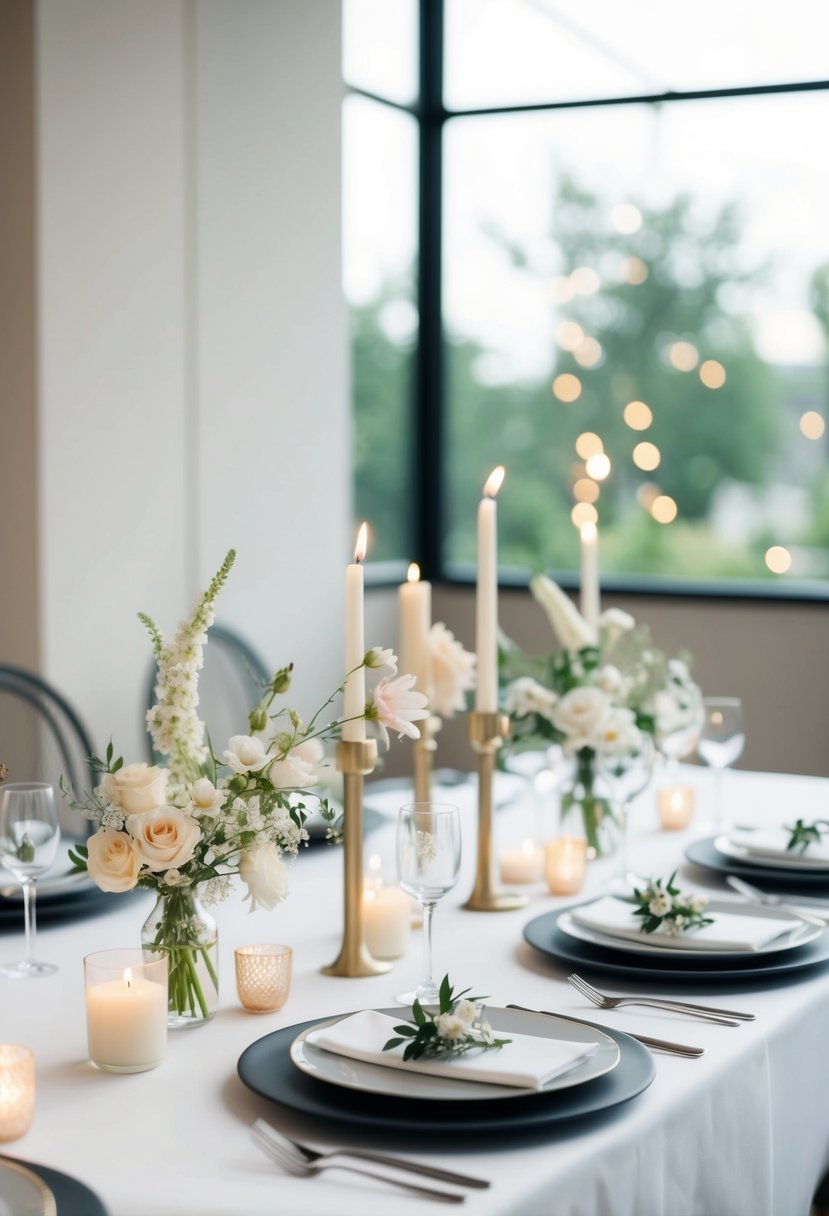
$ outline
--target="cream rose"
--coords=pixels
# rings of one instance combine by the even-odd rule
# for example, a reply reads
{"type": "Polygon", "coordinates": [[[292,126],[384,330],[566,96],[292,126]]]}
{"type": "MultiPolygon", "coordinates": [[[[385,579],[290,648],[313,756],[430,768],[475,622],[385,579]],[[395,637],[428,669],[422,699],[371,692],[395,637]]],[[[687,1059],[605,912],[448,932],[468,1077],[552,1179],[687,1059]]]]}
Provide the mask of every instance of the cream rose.
{"type": "Polygon", "coordinates": [[[165,806],[141,815],[131,816],[127,823],[127,829],[133,838],[141,862],[154,872],[183,867],[193,857],[196,846],[202,835],[200,827],[195,819],[174,807],[165,806]]]}
{"type": "Polygon", "coordinates": [[[620,757],[629,752],[635,752],[643,748],[643,734],[637,726],[634,713],[630,709],[614,707],[607,711],[593,737],[592,746],[605,757],[610,758],[620,757]]]}
{"type": "Polygon", "coordinates": [[[248,887],[248,896],[251,902],[250,910],[254,911],[259,905],[269,911],[288,896],[288,870],[276,845],[269,841],[244,851],[240,856],[239,867],[239,874],[248,887]]]}
{"type": "Polygon", "coordinates": [[[505,695],[505,706],[508,712],[522,718],[535,713],[550,721],[558,699],[557,695],[544,687],[531,677],[519,677],[508,686],[505,695]]]}
{"type": "Polygon", "coordinates": [[[118,893],[133,889],[136,885],[141,865],[141,860],[131,835],[111,828],[102,828],[87,839],[88,850],[87,867],[89,875],[95,884],[104,891],[118,893]]]}
{"type": "Polygon", "coordinates": [[[610,710],[611,703],[607,695],[596,687],[575,687],[563,696],[552,711],[552,724],[566,736],[565,746],[568,751],[577,751],[584,747],[594,746],[594,740],[601,729],[602,722],[610,710]]]}
{"type": "Polygon", "coordinates": [[[429,637],[432,665],[433,683],[430,707],[434,713],[444,718],[450,718],[465,708],[465,693],[475,687],[475,672],[476,656],[466,650],[449,629],[440,621],[432,625],[429,637]]]}
{"type": "Polygon", "coordinates": [[[165,804],[168,774],[167,770],[141,762],[122,767],[117,772],[105,774],[99,790],[104,800],[112,805],[120,808],[127,815],[139,814],[153,810],[165,804]]]}
{"type": "Polygon", "coordinates": [[[319,739],[308,739],[291,749],[283,759],[274,759],[268,770],[268,777],[276,789],[305,789],[317,783],[319,775],[319,768],[324,759],[324,750],[319,739]]]}
{"type": "Polygon", "coordinates": [[[189,791],[193,813],[197,815],[215,817],[220,810],[225,797],[225,792],[216,788],[208,778],[202,777],[192,784],[189,791]]]}
{"type": "Polygon", "coordinates": [[[228,749],[223,752],[222,760],[238,774],[242,774],[252,771],[257,771],[263,768],[270,758],[261,739],[250,736],[234,736],[229,739],[228,749]]]}

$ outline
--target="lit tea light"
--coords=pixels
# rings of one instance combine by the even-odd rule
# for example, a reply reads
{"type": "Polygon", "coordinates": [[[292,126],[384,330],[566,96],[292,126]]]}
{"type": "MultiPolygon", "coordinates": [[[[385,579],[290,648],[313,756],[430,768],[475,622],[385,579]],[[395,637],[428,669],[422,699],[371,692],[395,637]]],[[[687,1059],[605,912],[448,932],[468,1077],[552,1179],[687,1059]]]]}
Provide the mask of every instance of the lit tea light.
{"type": "Polygon", "coordinates": [[[33,1052],[29,1048],[18,1045],[0,1045],[0,1141],[8,1141],[20,1138],[28,1131],[33,1121],[35,1105],[35,1068],[33,1052]]]}
{"type": "Polygon", "coordinates": [[[582,837],[562,836],[546,842],[544,853],[545,876],[550,893],[556,895],[569,895],[578,893],[581,889],[585,879],[588,856],[587,840],[582,837]]]}
{"type": "Polygon", "coordinates": [[[668,786],[657,790],[657,802],[662,828],[666,830],[680,830],[687,827],[693,815],[694,809],[694,792],[691,787],[683,786],[668,786]]]}
{"type": "Polygon", "coordinates": [[[89,1059],[101,1069],[116,1072],[140,1072],[159,1066],[165,1053],[167,1033],[167,958],[144,953],[140,950],[109,950],[87,955],[84,961],[89,1059]]]}
{"type": "Polygon", "coordinates": [[[543,854],[533,839],[525,839],[518,849],[506,849],[501,852],[500,859],[500,867],[501,879],[504,883],[523,884],[531,884],[541,881],[543,869],[543,854]]]}

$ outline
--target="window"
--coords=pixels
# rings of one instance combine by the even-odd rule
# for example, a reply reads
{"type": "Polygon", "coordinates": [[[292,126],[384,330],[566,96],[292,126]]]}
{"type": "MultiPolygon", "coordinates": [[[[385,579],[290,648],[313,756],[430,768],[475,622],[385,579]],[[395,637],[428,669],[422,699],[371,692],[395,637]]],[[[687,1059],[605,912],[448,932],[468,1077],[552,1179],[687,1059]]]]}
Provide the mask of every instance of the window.
{"type": "MultiPolygon", "coordinates": [[[[409,557],[401,539],[425,553],[433,576],[464,577],[474,559],[475,504],[489,468],[504,462],[509,478],[500,497],[502,567],[520,577],[543,566],[564,578],[578,568],[578,520],[599,518],[603,575],[622,584],[703,590],[829,593],[829,474],[826,461],[829,360],[829,164],[820,148],[829,113],[829,8],[812,0],[735,0],[726,6],[705,0],[681,27],[674,8],[645,1],[586,0],[576,10],[549,0],[423,0],[419,100],[410,70],[388,101],[351,98],[421,127],[421,282],[415,295],[417,206],[403,199],[385,219],[375,210],[371,230],[409,223],[408,263],[392,272],[379,260],[374,295],[364,299],[372,358],[397,363],[395,409],[405,410],[398,393],[416,390],[421,422],[417,452],[424,474],[411,482],[413,423],[388,467],[386,449],[360,470],[365,492],[384,476],[390,486],[425,487],[417,536],[390,536],[388,556],[409,557]],[[415,359],[415,303],[420,304],[420,339],[415,359]],[[443,223],[429,223],[438,191],[443,223]],[[405,301],[399,330],[388,321],[405,301]]],[[[413,39],[412,4],[385,4],[398,12],[398,30],[413,39]]],[[[357,426],[368,411],[357,376],[357,426]]],[[[401,183],[386,151],[383,181],[401,183]]],[[[414,158],[409,127],[397,155],[414,158]]],[[[388,521],[409,515],[399,495],[388,521]]]]}

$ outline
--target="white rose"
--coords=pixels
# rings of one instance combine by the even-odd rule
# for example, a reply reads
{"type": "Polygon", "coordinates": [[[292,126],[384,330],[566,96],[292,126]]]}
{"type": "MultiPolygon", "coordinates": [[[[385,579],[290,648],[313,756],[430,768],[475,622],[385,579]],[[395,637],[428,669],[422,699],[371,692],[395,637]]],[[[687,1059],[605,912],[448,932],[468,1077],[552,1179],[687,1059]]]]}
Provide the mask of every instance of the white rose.
{"type": "Polygon", "coordinates": [[[505,694],[505,706],[508,713],[521,717],[531,714],[537,714],[550,721],[558,699],[557,695],[544,687],[530,677],[520,677],[509,685],[505,694]]]}
{"type": "Polygon", "coordinates": [[[591,745],[606,757],[622,756],[625,752],[638,751],[642,746],[642,733],[637,726],[634,713],[630,709],[613,707],[609,709],[594,733],[591,745]]]}
{"type": "Polygon", "coordinates": [[[308,739],[299,744],[288,752],[284,758],[273,760],[268,770],[268,776],[275,789],[305,789],[317,783],[319,774],[318,770],[324,759],[324,750],[319,739],[308,739]]]}
{"type": "Polygon", "coordinates": [[[432,625],[429,636],[433,681],[430,708],[436,714],[444,718],[450,718],[465,708],[465,693],[475,687],[475,674],[476,656],[465,649],[450,630],[440,621],[432,625]]]}
{"type": "Polygon", "coordinates": [[[104,891],[118,893],[133,889],[136,885],[141,864],[141,860],[130,835],[110,828],[102,828],[87,839],[88,850],[87,867],[89,875],[97,886],[104,891]]]}
{"type": "Polygon", "coordinates": [[[460,999],[455,1005],[453,1011],[454,1015],[462,1021],[465,1026],[471,1027],[477,1017],[478,1011],[478,1007],[476,1003],[465,999],[460,999]]]}
{"type": "Polygon", "coordinates": [[[618,668],[609,664],[602,667],[597,673],[595,679],[596,685],[608,694],[612,694],[616,692],[620,689],[622,682],[622,677],[618,668]]]}
{"type": "Polygon", "coordinates": [[[200,826],[194,818],[173,807],[165,806],[153,811],[130,817],[127,826],[142,862],[153,872],[158,872],[181,867],[191,860],[202,834],[200,826]]]}
{"type": "Polygon", "coordinates": [[[288,896],[288,869],[284,862],[276,845],[269,841],[244,851],[241,855],[239,863],[239,874],[248,887],[248,896],[251,902],[250,910],[254,911],[260,905],[268,911],[288,896]]]}
{"type": "Polygon", "coordinates": [[[613,646],[623,634],[630,632],[635,628],[635,620],[629,613],[617,608],[610,608],[601,613],[599,620],[599,627],[604,647],[613,646]]]}
{"type": "Polygon", "coordinates": [[[168,774],[166,769],[140,762],[122,767],[115,773],[106,773],[98,790],[105,801],[120,808],[128,815],[141,813],[153,810],[165,803],[168,774]]]}
{"type": "Polygon", "coordinates": [[[263,768],[270,758],[261,739],[249,736],[239,735],[229,738],[228,749],[223,752],[222,760],[238,774],[242,774],[252,771],[257,771],[263,768]]]}
{"type": "Polygon", "coordinates": [[[545,611],[552,627],[562,646],[569,651],[576,652],[586,646],[595,645],[597,640],[591,627],[583,617],[568,596],[551,580],[542,574],[531,578],[530,588],[534,597],[545,611]]]}
{"type": "Polygon", "coordinates": [[[603,720],[611,708],[611,703],[607,695],[600,689],[593,687],[579,687],[572,689],[561,698],[552,713],[552,724],[566,736],[565,745],[568,751],[577,751],[584,747],[592,747],[594,739],[600,730],[603,720]]]}
{"type": "Polygon", "coordinates": [[[450,1041],[459,1041],[464,1037],[467,1032],[468,1028],[467,1024],[459,1017],[455,1014],[451,1013],[441,1014],[435,1019],[439,1036],[450,1041]]]}
{"type": "Polygon", "coordinates": [[[216,788],[208,778],[203,777],[199,779],[190,786],[189,792],[192,804],[192,810],[195,815],[215,817],[221,808],[225,797],[225,792],[216,788]]]}

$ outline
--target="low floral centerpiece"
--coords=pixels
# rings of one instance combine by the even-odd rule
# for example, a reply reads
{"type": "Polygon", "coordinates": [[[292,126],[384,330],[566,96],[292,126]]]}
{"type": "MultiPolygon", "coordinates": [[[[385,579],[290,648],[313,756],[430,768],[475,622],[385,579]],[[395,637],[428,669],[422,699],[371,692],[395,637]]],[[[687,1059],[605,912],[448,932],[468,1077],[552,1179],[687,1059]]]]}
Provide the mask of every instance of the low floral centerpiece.
{"type": "Polygon", "coordinates": [[[597,790],[598,764],[635,753],[642,733],[651,736],[657,748],[670,755],[677,739],[688,751],[702,723],[702,693],[691,677],[687,656],[669,658],[652,644],[648,630],[623,611],[610,608],[599,617],[598,637],[564,591],[544,575],[532,579],[531,591],[547,615],[561,648],[540,656],[528,656],[510,641],[504,640],[499,655],[503,705],[511,720],[512,732],[507,747],[523,749],[560,745],[570,766],[570,776],[562,797],[562,817],[578,810],[589,845],[600,854],[613,848],[613,817],[608,799],[597,790]]]}
{"type": "Polygon", "coordinates": [[[675,885],[676,871],[668,879],[652,878],[641,888],[634,887],[633,896],[637,906],[633,916],[641,919],[641,929],[649,934],[659,932],[675,937],[686,931],[703,927],[714,922],[714,918],[706,914],[707,898],[682,891],[675,885]]]}
{"type": "MultiPolygon", "coordinates": [[[[291,685],[292,666],[277,671],[248,716],[247,733],[232,736],[217,756],[198,714],[198,676],[217,597],[235,562],[232,549],[189,618],[181,623],[169,643],[149,616],[139,615],[151,635],[157,667],[156,702],[148,712],[147,723],[155,752],[166,759],[165,765],[125,764],[110,744],[103,759],[91,758],[102,780],[81,802],[71,800],[97,827],[93,834],[69,853],[73,863],[104,891],[119,893],[138,887],[154,890],[159,898],[141,934],[145,947],[168,955],[170,1026],[195,1025],[214,1015],[218,999],[216,925],[204,907],[227,897],[237,874],[245,885],[251,909],[271,909],[289,893],[285,856],[294,856],[309,837],[304,824],[310,808],[319,809],[332,838],[336,837],[336,813],[326,798],[314,792],[324,761],[324,741],[339,738],[343,720],[324,717],[343,684],[307,723],[283,700],[291,685]]],[[[396,674],[396,659],[391,650],[369,649],[360,665],[381,677],[368,694],[363,716],[387,742],[389,730],[417,737],[415,722],[425,716],[425,698],[413,691],[414,677],[396,674]]]]}
{"type": "Polygon", "coordinates": [[[390,1051],[404,1044],[403,1061],[416,1060],[420,1058],[447,1059],[457,1058],[473,1050],[482,1051],[498,1049],[508,1044],[512,1040],[496,1038],[484,1015],[483,997],[467,996],[469,988],[456,994],[447,974],[440,983],[438,1010],[424,1009],[416,998],[412,1006],[413,1023],[402,1023],[394,1027],[395,1035],[384,1044],[383,1051],[390,1051]]]}

